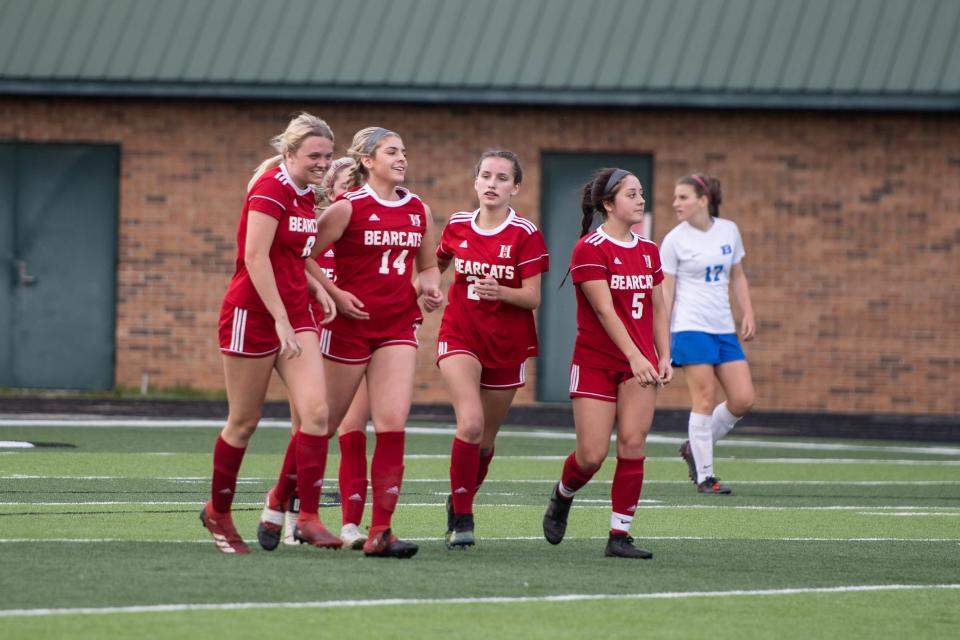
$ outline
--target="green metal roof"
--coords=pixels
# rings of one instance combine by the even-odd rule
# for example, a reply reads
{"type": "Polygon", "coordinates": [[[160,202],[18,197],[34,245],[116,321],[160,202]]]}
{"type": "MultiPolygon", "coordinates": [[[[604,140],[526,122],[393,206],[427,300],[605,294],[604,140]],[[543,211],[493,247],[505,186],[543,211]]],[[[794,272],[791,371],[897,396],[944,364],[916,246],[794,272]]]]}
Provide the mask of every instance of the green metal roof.
{"type": "Polygon", "coordinates": [[[269,98],[539,104],[916,109],[960,109],[960,0],[0,0],[0,94],[269,98]]]}

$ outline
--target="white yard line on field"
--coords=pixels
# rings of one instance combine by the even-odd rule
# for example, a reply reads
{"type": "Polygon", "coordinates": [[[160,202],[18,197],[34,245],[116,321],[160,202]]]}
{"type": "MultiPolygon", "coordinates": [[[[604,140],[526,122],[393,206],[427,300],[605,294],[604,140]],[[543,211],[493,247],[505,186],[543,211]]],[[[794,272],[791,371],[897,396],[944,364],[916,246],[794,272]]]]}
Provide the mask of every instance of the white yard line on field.
{"type": "MultiPolygon", "coordinates": [[[[827,451],[886,451],[899,453],[960,456],[960,447],[883,445],[862,445],[842,443],[814,442],[800,442],[733,437],[716,443],[720,447],[740,447],[827,451]]],[[[162,427],[167,428],[222,427],[224,420],[192,419],[174,419],[123,418],[106,417],[97,419],[81,418],[36,419],[20,418],[0,418],[0,427],[23,427],[27,426],[52,427],[162,427]]],[[[517,430],[507,429],[499,433],[498,438],[529,438],[545,440],[574,440],[572,428],[561,429],[517,430]]],[[[452,436],[455,432],[454,426],[438,427],[410,426],[405,431],[412,434],[452,436]]],[[[647,442],[663,444],[680,444],[685,438],[650,434],[647,442]]],[[[289,428],[289,421],[282,419],[262,419],[259,426],[269,428],[289,428]]],[[[368,432],[373,428],[368,424],[368,432]]]]}
{"type": "MultiPolygon", "coordinates": [[[[738,541],[779,542],[836,542],[945,543],[960,542],[960,538],[912,538],[890,537],[734,537],[708,536],[653,536],[637,535],[638,539],[646,541],[738,541]]],[[[134,543],[141,544],[210,544],[210,537],[191,539],[174,539],[104,538],[0,538],[0,544],[31,544],[35,543],[80,544],[134,543]]],[[[481,542],[545,541],[543,536],[482,536],[481,542]]],[[[565,536],[564,540],[608,540],[608,535],[601,536],[565,536]]],[[[432,537],[405,537],[409,540],[419,542],[442,542],[446,538],[441,536],[432,537]]]]}
{"type": "MultiPolygon", "coordinates": [[[[713,509],[759,511],[859,511],[863,512],[882,511],[936,511],[940,513],[960,515],[960,507],[919,506],[915,505],[832,505],[808,506],[776,506],[754,505],[704,504],[664,504],[660,501],[642,500],[640,509],[675,509],[698,510],[713,509]]],[[[0,502],[0,507],[37,507],[128,506],[132,505],[145,506],[196,506],[198,509],[202,502],[198,500],[176,501],[92,501],[46,502],[31,501],[17,502],[10,501],[0,502]]],[[[609,500],[605,499],[590,500],[582,498],[573,504],[573,509],[609,509],[609,500]]],[[[479,503],[477,508],[506,508],[529,507],[542,508],[541,504],[519,503],[479,503]]],[[[442,502],[401,502],[400,506],[415,508],[443,508],[446,503],[442,502]]],[[[233,503],[235,507],[263,507],[263,502],[237,502],[233,503]]]]}
{"type": "Polygon", "coordinates": [[[52,608],[16,609],[0,610],[0,617],[40,617],[60,615],[94,615],[136,613],[165,613],[189,611],[255,610],[272,609],[328,609],[335,608],[434,605],[448,606],[454,605],[545,603],[565,603],[591,601],[673,600],[697,598],[784,596],[832,593],[858,593],[888,591],[949,590],[960,589],[960,584],[878,584],[823,587],[803,587],[757,590],[705,591],[677,592],[656,592],[625,594],[560,594],[541,596],[500,596],[445,598],[394,598],[374,600],[339,600],[295,602],[190,603],[112,607],[52,608]]]}
{"type": "MultiPolygon", "coordinates": [[[[750,485],[871,486],[955,486],[960,485],[960,480],[887,480],[855,481],[833,480],[737,480],[736,485],[750,485]]],[[[210,482],[210,476],[165,476],[159,477],[147,476],[109,475],[55,475],[9,474],[0,476],[0,480],[60,480],[83,481],[144,480],[166,482],[206,484],[210,482]]],[[[498,484],[538,484],[555,485],[556,479],[497,479],[487,478],[483,485],[498,484]]],[[[404,484],[419,483],[448,483],[450,478],[404,478],[404,484]]],[[[272,477],[246,477],[238,479],[238,484],[256,484],[264,482],[275,482],[276,478],[272,477]]],[[[655,480],[645,479],[643,484],[684,485],[690,484],[690,480],[655,480]]],[[[337,478],[324,478],[324,487],[337,487],[337,478]]],[[[604,480],[592,479],[590,484],[611,484],[612,480],[604,480]]]]}

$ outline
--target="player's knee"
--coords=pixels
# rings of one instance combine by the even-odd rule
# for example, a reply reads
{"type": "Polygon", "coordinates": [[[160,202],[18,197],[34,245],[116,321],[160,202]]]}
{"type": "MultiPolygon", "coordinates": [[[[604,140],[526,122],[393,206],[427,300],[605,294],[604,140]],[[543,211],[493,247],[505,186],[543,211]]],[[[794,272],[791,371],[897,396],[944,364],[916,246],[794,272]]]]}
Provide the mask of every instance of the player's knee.
{"type": "Polygon", "coordinates": [[[458,418],[457,425],[457,437],[466,442],[473,444],[479,443],[483,436],[483,418],[480,414],[458,418]]]}
{"type": "Polygon", "coordinates": [[[618,456],[628,458],[637,458],[643,456],[645,451],[646,438],[646,434],[633,434],[626,436],[622,433],[618,433],[617,440],[617,452],[618,456]]]}
{"type": "Polygon", "coordinates": [[[727,408],[732,414],[739,417],[744,415],[753,409],[754,404],[754,395],[752,391],[748,393],[737,394],[727,400],[727,408]]]}
{"type": "Polygon", "coordinates": [[[586,450],[578,453],[577,457],[577,461],[582,470],[589,474],[593,474],[600,469],[607,455],[607,449],[598,449],[586,450]]]}
{"type": "Polygon", "coordinates": [[[301,429],[306,433],[311,433],[317,435],[326,434],[329,415],[328,405],[322,401],[315,401],[310,404],[308,408],[301,416],[301,429]]]}
{"type": "Polygon", "coordinates": [[[253,411],[242,413],[231,413],[228,418],[227,422],[226,429],[234,438],[244,442],[248,441],[256,429],[261,417],[261,411],[253,411]]]}

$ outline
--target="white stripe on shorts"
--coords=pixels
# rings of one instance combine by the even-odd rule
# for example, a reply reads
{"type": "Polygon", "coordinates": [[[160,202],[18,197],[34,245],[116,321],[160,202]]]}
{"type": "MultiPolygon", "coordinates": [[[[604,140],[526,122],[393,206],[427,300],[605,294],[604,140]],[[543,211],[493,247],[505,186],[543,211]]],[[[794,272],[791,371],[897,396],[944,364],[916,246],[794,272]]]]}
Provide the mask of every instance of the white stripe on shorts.
{"type": "Polygon", "coordinates": [[[329,329],[321,329],[321,336],[320,340],[321,350],[323,354],[330,355],[329,350],[330,341],[332,333],[329,329]]]}
{"type": "Polygon", "coordinates": [[[570,384],[569,392],[573,392],[577,391],[577,387],[579,379],[579,365],[571,365],[570,384]]]}
{"type": "Polygon", "coordinates": [[[243,353],[243,346],[245,335],[245,329],[247,317],[247,311],[238,307],[234,311],[234,316],[232,330],[231,350],[238,353],[243,353]]]}

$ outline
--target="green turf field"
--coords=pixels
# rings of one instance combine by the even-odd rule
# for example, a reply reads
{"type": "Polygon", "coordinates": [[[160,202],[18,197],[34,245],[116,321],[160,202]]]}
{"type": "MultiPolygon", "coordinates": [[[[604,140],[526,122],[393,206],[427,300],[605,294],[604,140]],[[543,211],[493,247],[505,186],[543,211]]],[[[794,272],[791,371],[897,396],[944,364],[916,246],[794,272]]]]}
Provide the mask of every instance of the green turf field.
{"type": "MultiPolygon", "coordinates": [[[[77,426],[18,426],[0,425],[0,512],[0,638],[262,638],[266,637],[375,638],[617,638],[621,637],[794,638],[955,637],[960,620],[960,446],[733,436],[716,448],[716,472],[735,490],[732,496],[699,496],[686,478],[686,465],[675,455],[681,434],[656,434],[649,445],[644,492],[632,532],[638,543],[656,553],[651,562],[604,558],[613,458],[576,498],[566,540],[555,548],[541,539],[541,518],[550,489],[573,442],[569,431],[510,428],[501,435],[491,473],[477,500],[477,548],[448,552],[442,544],[450,433],[443,425],[419,425],[407,438],[407,475],[393,528],[403,537],[419,541],[421,552],[410,561],[363,558],[362,553],[283,546],[271,554],[258,549],[254,533],[263,495],[278,470],[287,437],[284,428],[261,428],[244,460],[234,519],[255,550],[247,557],[219,555],[196,517],[208,491],[215,427],[104,426],[94,421],[77,426]],[[74,446],[15,449],[8,443],[21,441],[74,446]]],[[[337,456],[333,445],[321,518],[339,530],[340,511],[335,502],[337,456]]]]}

